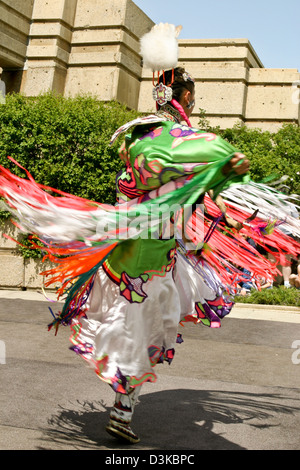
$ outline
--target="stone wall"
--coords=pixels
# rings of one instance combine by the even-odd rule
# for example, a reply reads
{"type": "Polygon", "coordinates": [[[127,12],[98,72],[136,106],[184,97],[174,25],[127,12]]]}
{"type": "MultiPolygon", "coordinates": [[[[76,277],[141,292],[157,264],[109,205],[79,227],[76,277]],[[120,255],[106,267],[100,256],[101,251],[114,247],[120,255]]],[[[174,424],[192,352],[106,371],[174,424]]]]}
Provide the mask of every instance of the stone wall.
{"type": "Polygon", "coordinates": [[[34,96],[45,90],[55,90],[67,96],[88,92],[104,100],[117,100],[125,103],[131,108],[137,108],[138,104],[140,81],[142,68],[139,53],[139,37],[150,29],[153,23],[131,0],[110,0],[109,2],[100,0],[35,0],[32,17],[27,54],[26,70],[23,77],[20,89],[27,95],[34,96]]]}
{"type": "Polygon", "coordinates": [[[44,91],[51,90],[55,90],[60,93],[64,94],[66,76],[69,64],[74,23],[77,3],[76,0],[35,0],[34,5],[28,43],[26,65],[21,86],[21,91],[27,95],[34,96],[44,91]]]}
{"type": "Polygon", "coordinates": [[[2,77],[6,86],[1,86],[1,90],[6,88],[6,92],[20,90],[22,81],[23,73],[26,61],[28,40],[34,0],[0,0],[0,66],[3,70],[2,77]]]}
{"type": "Polygon", "coordinates": [[[300,73],[295,69],[274,69],[254,68],[249,70],[248,81],[246,106],[245,107],[245,122],[248,127],[258,127],[267,130],[276,130],[281,126],[283,122],[294,122],[300,124],[300,114],[299,99],[293,99],[295,96],[294,87],[297,82],[300,86],[300,73]]]}
{"type": "MultiPolygon", "coordinates": [[[[284,122],[294,122],[299,123],[299,104],[293,102],[293,84],[300,79],[300,75],[296,69],[265,69],[256,54],[249,40],[245,39],[234,39],[212,40],[179,40],[179,64],[186,68],[196,80],[196,106],[191,121],[196,126],[199,120],[199,109],[205,109],[207,117],[211,124],[223,128],[231,127],[237,123],[243,123],[250,127],[259,127],[266,130],[276,131],[284,122]]],[[[152,74],[147,70],[143,70],[139,104],[139,110],[146,112],[153,109],[153,101],[151,96],[152,80],[152,74]]]]}
{"type": "Polygon", "coordinates": [[[0,60],[2,68],[23,68],[26,59],[27,51],[28,36],[29,34],[34,0],[0,0],[0,60]]]}
{"type": "MultiPolygon", "coordinates": [[[[0,288],[17,289],[42,289],[46,278],[40,274],[42,272],[54,266],[48,261],[42,262],[42,260],[28,259],[24,259],[21,255],[17,253],[17,245],[14,241],[3,236],[5,234],[15,240],[20,240],[19,230],[10,222],[8,221],[0,225],[0,288]]],[[[52,289],[56,287],[52,285],[52,289]]]]}
{"type": "MultiPolygon", "coordinates": [[[[118,100],[144,113],[153,112],[154,108],[151,91],[152,85],[152,73],[142,68],[139,52],[139,38],[152,27],[153,21],[130,0],[34,0],[0,0],[0,66],[4,69],[3,76],[7,91],[20,91],[32,97],[46,90],[54,90],[67,96],[74,96],[79,93],[88,92],[104,100],[118,100]]],[[[179,40],[179,63],[187,68],[196,80],[196,105],[192,120],[193,125],[197,125],[199,120],[199,108],[204,109],[211,124],[226,128],[240,122],[252,127],[275,130],[285,122],[299,122],[299,99],[293,100],[294,93],[293,84],[300,83],[300,73],[295,69],[265,69],[248,39],[209,39],[179,40]]]]}

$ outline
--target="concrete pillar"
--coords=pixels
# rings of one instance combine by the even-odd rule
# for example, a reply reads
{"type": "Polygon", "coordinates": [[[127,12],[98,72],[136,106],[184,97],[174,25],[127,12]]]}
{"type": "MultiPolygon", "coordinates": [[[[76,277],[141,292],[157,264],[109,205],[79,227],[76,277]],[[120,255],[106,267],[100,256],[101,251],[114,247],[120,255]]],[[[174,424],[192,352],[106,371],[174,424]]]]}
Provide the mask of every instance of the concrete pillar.
{"type": "Polygon", "coordinates": [[[34,0],[0,0],[0,66],[4,69],[19,69],[23,68],[26,56],[27,42],[34,0]]]}
{"type": "MultiPolygon", "coordinates": [[[[0,0],[0,66],[3,70],[2,79],[5,85],[6,92],[20,91],[24,65],[26,60],[28,37],[34,0],[0,0]]],[[[5,86],[2,83],[2,91],[5,86]]]]}
{"type": "Polygon", "coordinates": [[[142,68],[141,67],[141,58],[139,54],[139,40],[140,36],[151,29],[153,22],[130,0],[78,0],[67,79],[65,91],[66,95],[74,95],[87,91],[105,101],[114,99],[127,104],[131,108],[137,109],[142,68]]]}
{"type": "Polygon", "coordinates": [[[71,48],[72,36],[77,4],[77,0],[35,0],[32,16],[32,22],[29,35],[29,42],[27,50],[27,59],[25,67],[26,75],[23,80],[21,91],[28,95],[33,96],[37,95],[42,92],[50,90],[63,94],[65,88],[65,84],[71,48]]]}

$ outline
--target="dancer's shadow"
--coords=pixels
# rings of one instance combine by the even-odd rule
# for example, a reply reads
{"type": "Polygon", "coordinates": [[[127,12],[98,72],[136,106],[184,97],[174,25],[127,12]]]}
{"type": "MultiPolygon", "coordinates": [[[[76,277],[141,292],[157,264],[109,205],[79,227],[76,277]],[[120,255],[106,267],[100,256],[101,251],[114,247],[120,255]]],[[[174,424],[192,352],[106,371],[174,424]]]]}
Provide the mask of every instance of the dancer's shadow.
{"type": "MultiPolygon", "coordinates": [[[[214,425],[221,425],[242,424],[261,429],[280,425],[280,420],[283,414],[295,415],[300,413],[300,399],[298,407],[280,404],[284,398],[287,404],[287,398],[276,394],[261,394],[221,391],[204,391],[181,389],[145,394],[141,396],[135,410],[133,429],[141,438],[141,442],[133,447],[137,449],[178,450],[231,450],[244,448],[230,441],[226,436],[226,429],[221,435],[214,432],[214,425]]],[[[60,449],[66,448],[83,449],[122,449],[129,448],[111,437],[105,432],[105,427],[108,421],[110,407],[100,402],[78,402],[67,409],[62,409],[49,419],[49,427],[43,430],[45,444],[50,439],[52,443],[56,443],[60,449]]],[[[48,448],[44,444],[41,448],[48,448]]]]}

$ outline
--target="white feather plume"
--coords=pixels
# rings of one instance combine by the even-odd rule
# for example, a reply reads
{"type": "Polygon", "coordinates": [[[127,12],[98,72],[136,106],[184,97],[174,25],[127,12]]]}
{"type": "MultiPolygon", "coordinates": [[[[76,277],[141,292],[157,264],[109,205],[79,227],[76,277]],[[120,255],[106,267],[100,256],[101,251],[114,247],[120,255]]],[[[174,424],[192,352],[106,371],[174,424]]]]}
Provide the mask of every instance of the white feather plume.
{"type": "Polygon", "coordinates": [[[153,72],[158,71],[168,70],[176,67],[178,62],[178,43],[177,38],[182,28],[181,26],[174,27],[174,25],[167,23],[161,23],[156,25],[147,33],[141,38],[140,43],[141,47],[140,52],[143,58],[143,63],[145,67],[150,68],[153,72]]]}

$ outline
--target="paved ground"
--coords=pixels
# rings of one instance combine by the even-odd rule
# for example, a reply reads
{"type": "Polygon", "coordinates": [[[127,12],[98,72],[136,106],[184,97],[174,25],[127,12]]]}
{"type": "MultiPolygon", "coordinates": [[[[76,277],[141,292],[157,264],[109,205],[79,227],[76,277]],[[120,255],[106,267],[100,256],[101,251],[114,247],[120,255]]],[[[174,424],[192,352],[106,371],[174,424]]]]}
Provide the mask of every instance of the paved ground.
{"type": "MultiPolygon", "coordinates": [[[[136,410],[134,430],[141,436],[141,442],[130,449],[130,455],[138,455],[138,450],[180,452],[193,452],[204,449],[219,450],[300,450],[300,309],[264,308],[236,306],[219,331],[204,327],[188,326],[182,328],[184,342],[178,346],[173,364],[157,366],[158,378],[157,383],[144,385],[136,410]]],[[[54,307],[38,293],[6,291],[0,291],[0,450],[45,450],[49,449],[70,450],[108,450],[113,453],[126,448],[128,456],[129,448],[121,445],[104,432],[113,398],[113,392],[88,369],[83,360],[68,349],[68,329],[62,329],[56,337],[45,328],[51,319],[48,306],[54,307]]]]}

